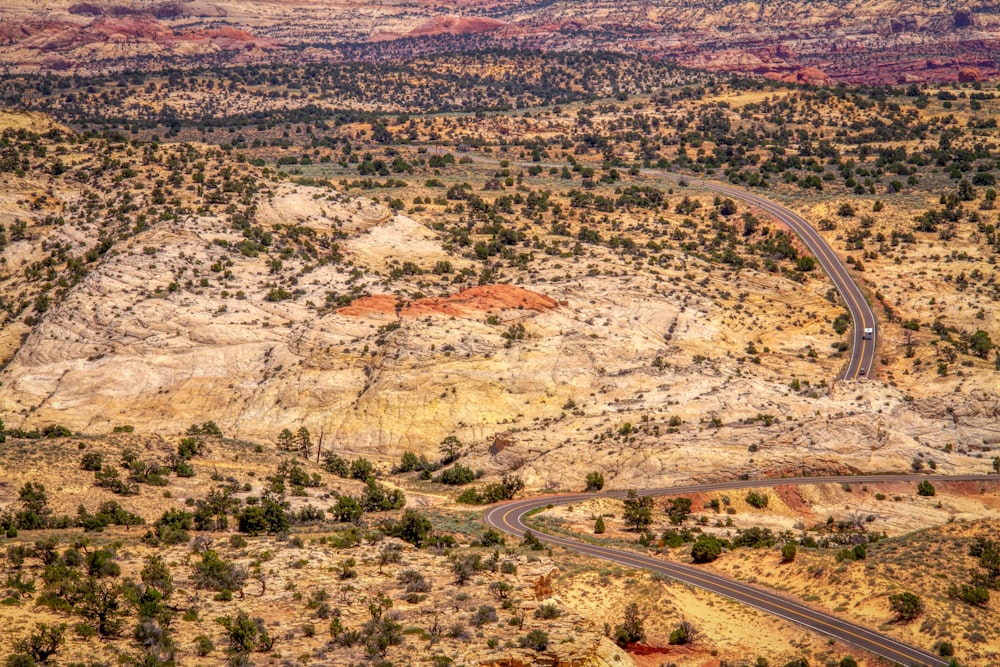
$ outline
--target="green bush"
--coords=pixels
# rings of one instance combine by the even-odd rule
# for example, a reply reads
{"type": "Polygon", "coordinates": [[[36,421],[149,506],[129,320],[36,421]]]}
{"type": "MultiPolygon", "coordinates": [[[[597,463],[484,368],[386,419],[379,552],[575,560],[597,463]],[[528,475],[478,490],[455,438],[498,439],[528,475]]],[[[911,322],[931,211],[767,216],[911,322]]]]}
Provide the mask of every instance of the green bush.
{"type": "Polygon", "coordinates": [[[468,488],[459,495],[457,499],[459,503],[478,505],[490,504],[512,499],[516,493],[523,489],[524,484],[520,477],[505,475],[500,482],[489,484],[481,488],[468,488]]]}
{"type": "Polygon", "coordinates": [[[745,499],[748,504],[758,509],[763,509],[767,507],[769,503],[769,496],[763,493],[759,493],[755,491],[749,491],[746,495],[745,499]]]}
{"type": "Polygon", "coordinates": [[[714,561],[721,555],[722,547],[722,543],[716,538],[706,534],[701,534],[698,538],[692,548],[691,555],[695,563],[708,563],[714,561]]]}
{"type": "Polygon", "coordinates": [[[102,466],[102,457],[100,453],[96,452],[89,452],[84,454],[81,460],[80,468],[85,471],[100,471],[102,466]]]}
{"type": "Polygon", "coordinates": [[[637,604],[633,602],[627,605],[625,609],[623,623],[615,627],[612,636],[614,640],[618,645],[623,646],[643,641],[646,637],[644,629],[644,619],[641,615],[637,604]]]}
{"type": "Polygon", "coordinates": [[[653,498],[649,496],[639,496],[635,489],[630,489],[624,501],[624,511],[623,516],[625,523],[631,526],[636,530],[640,530],[646,527],[652,523],[652,518],[653,498]]]}
{"type": "Polygon", "coordinates": [[[470,483],[476,479],[476,475],[473,470],[460,464],[456,464],[451,467],[444,470],[436,477],[434,481],[448,485],[464,485],[470,483]]]}
{"type": "Polygon", "coordinates": [[[769,528],[752,527],[745,529],[738,529],[736,536],[732,541],[732,547],[768,548],[774,546],[777,538],[769,528]]]}
{"type": "MultiPolygon", "coordinates": [[[[35,622],[35,632],[23,639],[14,642],[14,650],[30,658],[30,663],[22,660],[20,664],[46,663],[50,657],[56,653],[64,642],[64,635],[67,627],[65,623],[54,625],[49,625],[45,623],[35,622]]],[[[7,665],[11,665],[10,658],[7,665]]]]}
{"type": "Polygon", "coordinates": [[[586,475],[586,491],[599,491],[603,489],[605,483],[603,474],[595,471],[596,472],[591,472],[586,475]]]}
{"type": "Polygon", "coordinates": [[[531,530],[526,530],[523,536],[522,545],[527,546],[532,550],[540,551],[545,549],[544,544],[531,530]]]}
{"type": "Polygon", "coordinates": [[[924,604],[919,597],[909,592],[902,592],[904,593],[893,594],[888,597],[891,609],[896,613],[898,620],[905,622],[911,621],[919,615],[924,609],[924,604]]]}
{"type": "Polygon", "coordinates": [[[548,648],[549,638],[549,634],[539,629],[531,631],[519,640],[519,645],[523,648],[529,648],[539,652],[544,651],[548,648]]]}
{"type": "Polygon", "coordinates": [[[199,635],[194,640],[196,654],[201,657],[204,657],[210,654],[214,649],[214,645],[211,639],[205,635],[199,635]]]}
{"type": "Polygon", "coordinates": [[[921,496],[929,497],[935,495],[936,491],[934,487],[929,480],[922,480],[918,485],[917,490],[917,494],[921,496]]]}
{"type": "Polygon", "coordinates": [[[407,509],[398,522],[386,524],[385,529],[387,534],[401,539],[418,547],[423,545],[433,531],[433,526],[429,520],[414,509],[407,509]]]}
{"type": "Polygon", "coordinates": [[[202,560],[192,565],[192,579],[198,588],[205,588],[217,591],[238,591],[242,588],[247,576],[246,570],[239,566],[224,561],[215,550],[209,549],[202,554],[202,560]]]}
{"type": "Polygon", "coordinates": [[[797,549],[795,543],[786,543],[782,548],[781,552],[782,558],[782,563],[789,563],[794,561],[797,553],[797,549]]]}
{"type": "Polygon", "coordinates": [[[546,604],[543,604],[536,608],[534,615],[537,619],[549,620],[559,618],[562,614],[562,610],[557,605],[550,603],[546,604]]]}
{"type": "Polygon", "coordinates": [[[694,643],[697,636],[697,632],[694,626],[687,621],[683,621],[679,626],[670,633],[668,641],[669,645],[684,645],[694,643]]]}
{"type": "Polygon", "coordinates": [[[963,584],[959,588],[950,590],[951,595],[971,605],[978,606],[986,606],[990,598],[990,594],[987,588],[979,586],[972,586],[963,584]]]}

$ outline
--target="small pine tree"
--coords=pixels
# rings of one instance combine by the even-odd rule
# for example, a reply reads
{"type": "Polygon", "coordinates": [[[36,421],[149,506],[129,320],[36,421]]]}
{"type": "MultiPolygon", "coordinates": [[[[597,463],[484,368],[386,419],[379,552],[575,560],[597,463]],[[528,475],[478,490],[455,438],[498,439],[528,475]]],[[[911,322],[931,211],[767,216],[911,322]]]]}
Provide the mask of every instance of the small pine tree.
{"type": "Polygon", "coordinates": [[[633,602],[628,604],[625,609],[623,623],[615,628],[613,635],[613,639],[621,646],[643,641],[646,636],[643,625],[644,619],[641,615],[637,604],[633,602]]]}
{"type": "Polygon", "coordinates": [[[586,474],[586,491],[600,491],[604,485],[604,478],[602,473],[596,471],[586,474]]]}
{"type": "Polygon", "coordinates": [[[594,530],[594,534],[603,534],[605,531],[605,524],[602,516],[599,515],[595,523],[594,530]]]}
{"type": "Polygon", "coordinates": [[[292,451],[295,447],[295,437],[290,429],[286,428],[282,430],[277,439],[277,445],[280,450],[287,451],[292,451]]]}
{"type": "Polygon", "coordinates": [[[311,435],[308,429],[304,425],[297,430],[295,437],[295,449],[301,453],[306,454],[308,453],[312,446],[311,439],[311,435]]]}
{"type": "Polygon", "coordinates": [[[921,599],[915,595],[909,592],[889,595],[889,601],[891,609],[896,613],[899,620],[905,622],[911,621],[923,611],[924,605],[921,599]]]}

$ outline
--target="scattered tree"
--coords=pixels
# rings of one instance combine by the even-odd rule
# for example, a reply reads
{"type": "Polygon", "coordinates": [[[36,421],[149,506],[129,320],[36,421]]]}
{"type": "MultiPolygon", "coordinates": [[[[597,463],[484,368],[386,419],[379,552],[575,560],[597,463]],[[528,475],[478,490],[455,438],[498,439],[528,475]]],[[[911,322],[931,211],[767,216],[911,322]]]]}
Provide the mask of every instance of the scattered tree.
{"type": "Polygon", "coordinates": [[[631,525],[637,531],[649,526],[652,522],[652,516],[651,512],[653,505],[653,498],[649,496],[639,496],[635,489],[630,489],[624,502],[624,520],[627,525],[631,525]]]}
{"type": "Polygon", "coordinates": [[[924,603],[919,597],[909,592],[901,593],[889,595],[889,600],[890,608],[897,614],[897,620],[904,622],[909,622],[916,618],[924,609],[924,603]]]}
{"type": "Polygon", "coordinates": [[[586,487],[585,491],[589,492],[594,491],[599,491],[603,489],[605,483],[603,474],[595,471],[596,472],[591,472],[586,475],[586,487]]]}
{"type": "Polygon", "coordinates": [[[644,618],[640,613],[639,608],[637,603],[632,602],[627,605],[624,611],[624,617],[623,622],[614,629],[613,638],[621,647],[643,641],[646,636],[644,628],[644,618]]]}

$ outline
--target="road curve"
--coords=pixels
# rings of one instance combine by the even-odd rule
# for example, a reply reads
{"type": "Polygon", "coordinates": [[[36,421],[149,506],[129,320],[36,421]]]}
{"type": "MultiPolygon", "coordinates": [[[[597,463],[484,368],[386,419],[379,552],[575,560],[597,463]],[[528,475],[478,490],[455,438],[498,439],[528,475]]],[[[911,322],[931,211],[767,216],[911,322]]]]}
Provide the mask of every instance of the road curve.
{"type": "MultiPolygon", "coordinates": [[[[948,663],[934,654],[908,645],[882,634],[805,605],[793,599],[689,565],[670,562],[638,553],[598,546],[563,537],[536,532],[536,536],[546,544],[565,547],[586,555],[629,567],[649,570],[746,604],[899,664],[927,667],[947,667],[948,663]]],[[[868,483],[929,480],[935,482],[1000,482],[1000,475],[935,475],[931,476],[885,475],[843,476],[791,478],[767,480],[743,480],[642,490],[642,495],[661,496],[736,489],[831,483],[868,483]]],[[[513,535],[521,536],[528,527],[523,521],[530,512],[553,505],[576,503],[595,498],[624,498],[628,494],[624,490],[600,493],[561,494],[526,499],[495,506],[484,513],[483,520],[490,526],[513,535]]]]}
{"type": "MultiPolygon", "coordinates": [[[[548,544],[569,548],[583,554],[630,567],[645,569],[666,575],[673,579],[717,593],[798,624],[899,664],[929,667],[947,667],[948,663],[938,656],[775,593],[687,565],[670,562],[636,553],[598,546],[563,537],[537,533],[539,539],[548,544]]],[[[872,374],[875,359],[878,323],[865,296],[841,261],[822,237],[805,219],[789,209],[752,192],[726,184],[659,170],[643,169],[641,174],[682,182],[740,200],[764,211],[789,227],[812,252],[841,295],[853,321],[853,338],[849,363],[838,377],[849,380],[872,374]]],[[[677,487],[667,487],[642,490],[643,495],[655,496],[795,484],[852,483],[869,483],[924,479],[938,482],[981,481],[1000,482],[1000,477],[987,475],[942,475],[911,477],[899,475],[792,478],[773,480],[744,480],[677,487]]],[[[529,512],[552,505],[579,502],[595,497],[624,498],[627,492],[616,491],[597,494],[565,494],[531,498],[499,505],[486,511],[483,518],[488,525],[514,535],[522,535],[527,528],[523,520],[529,512]]],[[[494,163],[498,161],[473,154],[465,154],[476,162],[494,163]]],[[[515,163],[524,166],[538,163],[515,163]]]]}
{"type": "Polygon", "coordinates": [[[719,182],[690,178],[676,173],[653,170],[643,170],[644,175],[665,177],[677,181],[685,180],[690,185],[699,187],[739,200],[763,210],[790,228],[805,244],[815,256],[841,295],[853,320],[853,336],[850,361],[840,375],[841,379],[853,380],[863,375],[870,375],[874,366],[878,325],[874,314],[864,294],[852,278],[845,266],[818,232],[805,220],[790,209],[749,191],[719,182]],[[865,329],[871,329],[870,339],[865,334],[865,329]]]}
{"type": "MultiPolygon", "coordinates": [[[[840,294],[852,318],[853,328],[850,362],[839,375],[839,379],[854,380],[861,376],[871,376],[876,359],[876,342],[878,338],[878,322],[864,294],[852,278],[846,267],[815,228],[795,212],[775,202],[747,190],[720,182],[696,178],[674,172],[652,169],[641,169],[640,174],[656,178],[665,178],[678,183],[682,182],[740,200],[764,211],[790,228],[812,252],[840,294]],[[866,328],[872,330],[869,338],[865,333],[866,328]]],[[[500,164],[499,160],[472,153],[458,151],[459,155],[483,164],[500,164]]],[[[510,163],[520,166],[558,167],[563,165],[554,163],[517,161],[510,163]]]]}

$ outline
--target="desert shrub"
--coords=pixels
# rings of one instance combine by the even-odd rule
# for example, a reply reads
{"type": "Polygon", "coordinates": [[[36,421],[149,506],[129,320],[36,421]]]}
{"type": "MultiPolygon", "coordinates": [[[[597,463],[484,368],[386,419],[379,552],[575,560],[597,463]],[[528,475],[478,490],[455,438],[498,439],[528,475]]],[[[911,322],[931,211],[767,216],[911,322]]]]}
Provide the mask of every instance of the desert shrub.
{"type": "Polygon", "coordinates": [[[177,456],[184,460],[188,460],[196,456],[204,454],[204,444],[199,438],[191,437],[187,437],[182,439],[178,445],[177,456]]]}
{"type": "Polygon", "coordinates": [[[426,541],[433,531],[433,526],[427,518],[415,510],[406,509],[398,522],[386,523],[385,528],[387,534],[396,537],[419,547],[426,541]]]}
{"type": "Polygon", "coordinates": [[[552,603],[547,603],[538,606],[534,613],[535,618],[540,619],[549,620],[557,618],[562,615],[562,610],[556,605],[552,603]]]}
{"type": "Polygon", "coordinates": [[[585,479],[586,485],[586,491],[599,491],[603,489],[605,481],[602,473],[595,471],[587,474],[585,479]]]}
{"type": "Polygon", "coordinates": [[[222,430],[218,427],[214,421],[210,421],[199,424],[192,424],[187,431],[187,435],[196,436],[200,435],[205,436],[222,437],[223,435],[222,430]]]}
{"type": "Polygon", "coordinates": [[[776,542],[776,537],[769,528],[751,527],[746,529],[738,529],[736,536],[732,541],[732,547],[738,547],[765,548],[773,547],[776,542]]]}
{"type": "Polygon", "coordinates": [[[194,638],[195,651],[198,656],[204,657],[210,654],[215,649],[214,644],[210,638],[205,635],[200,635],[194,638]]]}
{"type": "Polygon", "coordinates": [[[683,645],[695,643],[698,636],[698,632],[694,625],[687,621],[682,621],[681,624],[670,633],[668,641],[669,645],[683,645]]]}
{"type": "Polygon", "coordinates": [[[623,502],[624,506],[623,517],[626,524],[631,526],[636,530],[641,530],[652,523],[652,516],[653,498],[649,496],[639,496],[636,491],[630,489],[626,497],[623,502]]]}
{"type": "Polygon", "coordinates": [[[414,472],[417,471],[428,474],[440,469],[438,465],[432,463],[423,455],[417,456],[414,452],[407,451],[402,455],[400,463],[393,472],[400,473],[414,472]]]}
{"type": "Polygon", "coordinates": [[[353,479],[364,481],[370,477],[374,476],[375,472],[374,465],[369,461],[363,457],[359,457],[350,463],[349,472],[348,476],[353,479]]]}
{"type": "Polygon", "coordinates": [[[526,546],[533,550],[537,551],[544,550],[545,546],[537,536],[531,530],[525,530],[522,541],[522,546],[526,546]]]}
{"type": "Polygon", "coordinates": [[[472,616],[471,620],[471,624],[477,627],[490,623],[496,622],[498,618],[495,607],[488,605],[481,605],[472,616]]]}
{"type": "Polygon", "coordinates": [[[703,533],[696,541],[692,548],[691,555],[695,563],[708,563],[714,561],[721,555],[722,548],[722,544],[717,538],[703,533]]]}
{"type": "Polygon", "coordinates": [[[487,528],[478,542],[479,545],[483,547],[498,546],[505,546],[505,538],[500,532],[492,528],[487,528]]]}
{"type": "Polygon", "coordinates": [[[537,629],[530,631],[526,636],[519,638],[519,645],[523,648],[529,648],[539,652],[544,651],[548,648],[549,636],[547,632],[537,629]]]}
{"type": "Polygon", "coordinates": [[[15,651],[30,657],[34,662],[43,663],[47,662],[49,658],[57,652],[64,642],[64,636],[67,625],[64,623],[52,625],[36,622],[34,632],[27,637],[15,642],[14,647],[15,651]]]}
{"type": "Polygon", "coordinates": [[[259,618],[250,618],[244,611],[240,611],[235,618],[227,616],[216,620],[225,629],[230,646],[230,651],[235,654],[244,654],[254,651],[268,651],[273,647],[274,641],[267,632],[263,620],[259,618]]]}
{"type": "Polygon", "coordinates": [[[197,587],[220,591],[237,591],[241,589],[247,578],[247,571],[240,566],[224,561],[215,550],[209,549],[202,554],[202,561],[192,564],[192,579],[197,587]]]}
{"type": "Polygon", "coordinates": [[[473,488],[466,489],[457,499],[459,503],[478,505],[490,504],[512,499],[516,493],[524,488],[524,484],[520,477],[505,475],[500,482],[489,484],[479,489],[473,488]]]}
{"type": "Polygon", "coordinates": [[[87,452],[82,456],[80,466],[83,471],[97,471],[101,470],[102,464],[102,455],[98,452],[87,452]]]}
{"type": "Polygon", "coordinates": [[[405,503],[405,496],[402,490],[388,487],[377,482],[373,477],[368,477],[366,484],[366,488],[360,502],[363,509],[368,512],[390,511],[402,508],[405,503]]]}
{"type": "Polygon", "coordinates": [[[425,593],[431,591],[431,586],[422,573],[414,569],[407,569],[400,572],[397,578],[401,583],[405,584],[405,591],[408,593],[425,593]]]}
{"type": "Polygon", "coordinates": [[[644,629],[644,619],[641,615],[637,604],[633,602],[627,605],[624,611],[624,616],[623,621],[620,625],[616,626],[612,634],[613,639],[621,646],[636,643],[644,640],[646,636],[644,629]]]}
{"type": "Polygon", "coordinates": [[[105,549],[98,549],[87,554],[85,560],[86,569],[89,576],[96,578],[109,577],[118,577],[121,573],[121,567],[114,561],[115,555],[112,551],[105,549]]]}
{"type": "Polygon", "coordinates": [[[911,621],[919,615],[924,609],[924,603],[919,597],[909,592],[901,593],[889,595],[890,608],[896,613],[898,620],[905,622],[911,621]]]}
{"type": "Polygon", "coordinates": [[[340,496],[331,510],[334,516],[339,521],[343,523],[358,523],[364,513],[364,509],[358,501],[348,496],[340,496]]]}
{"type": "Polygon", "coordinates": [[[112,492],[119,495],[135,495],[139,493],[139,488],[137,483],[122,478],[117,468],[109,467],[103,467],[102,470],[95,472],[95,486],[108,489],[112,492]]]}
{"type": "Polygon", "coordinates": [[[769,498],[767,494],[761,493],[754,491],[749,491],[746,495],[745,499],[748,504],[758,509],[763,509],[767,507],[769,503],[769,498]]]}
{"type": "Polygon", "coordinates": [[[287,504],[276,499],[268,494],[264,494],[257,504],[248,504],[237,516],[238,525],[240,532],[255,535],[261,533],[282,533],[287,531],[290,525],[287,509],[287,504]]]}
{"type": "Polygon", "coordinates": [[[345,478],[350,476],[350,464],[342,457],[332,452],[328,452],[324,454],[323,468],[328,472],[345,478]]]}
{"type": "Polygon", "coordinates": [[[681,525],[691,513],[692,509],[692,502],[690,498],[682,497],[678,497],[668,500],[666,511],[671,524],[676,525],[681,525]]]}
{"type": "Polygon", "coordinates": [[[949,592],[951,596],[961,600],[971,605],[978,606],[986,606],[990,598],[990,594],[987,588],[979,586],[972,586],[963,584],[959,587],[950,589],[949,592]]]}
{"type": "Polygon", "coordinates": [[[434,481],[448,485],[464,485],[470,483],[476,479],[476,474],[472,469],[457,463],[451,467],[444,470],[436,477],[434,481]]]}

